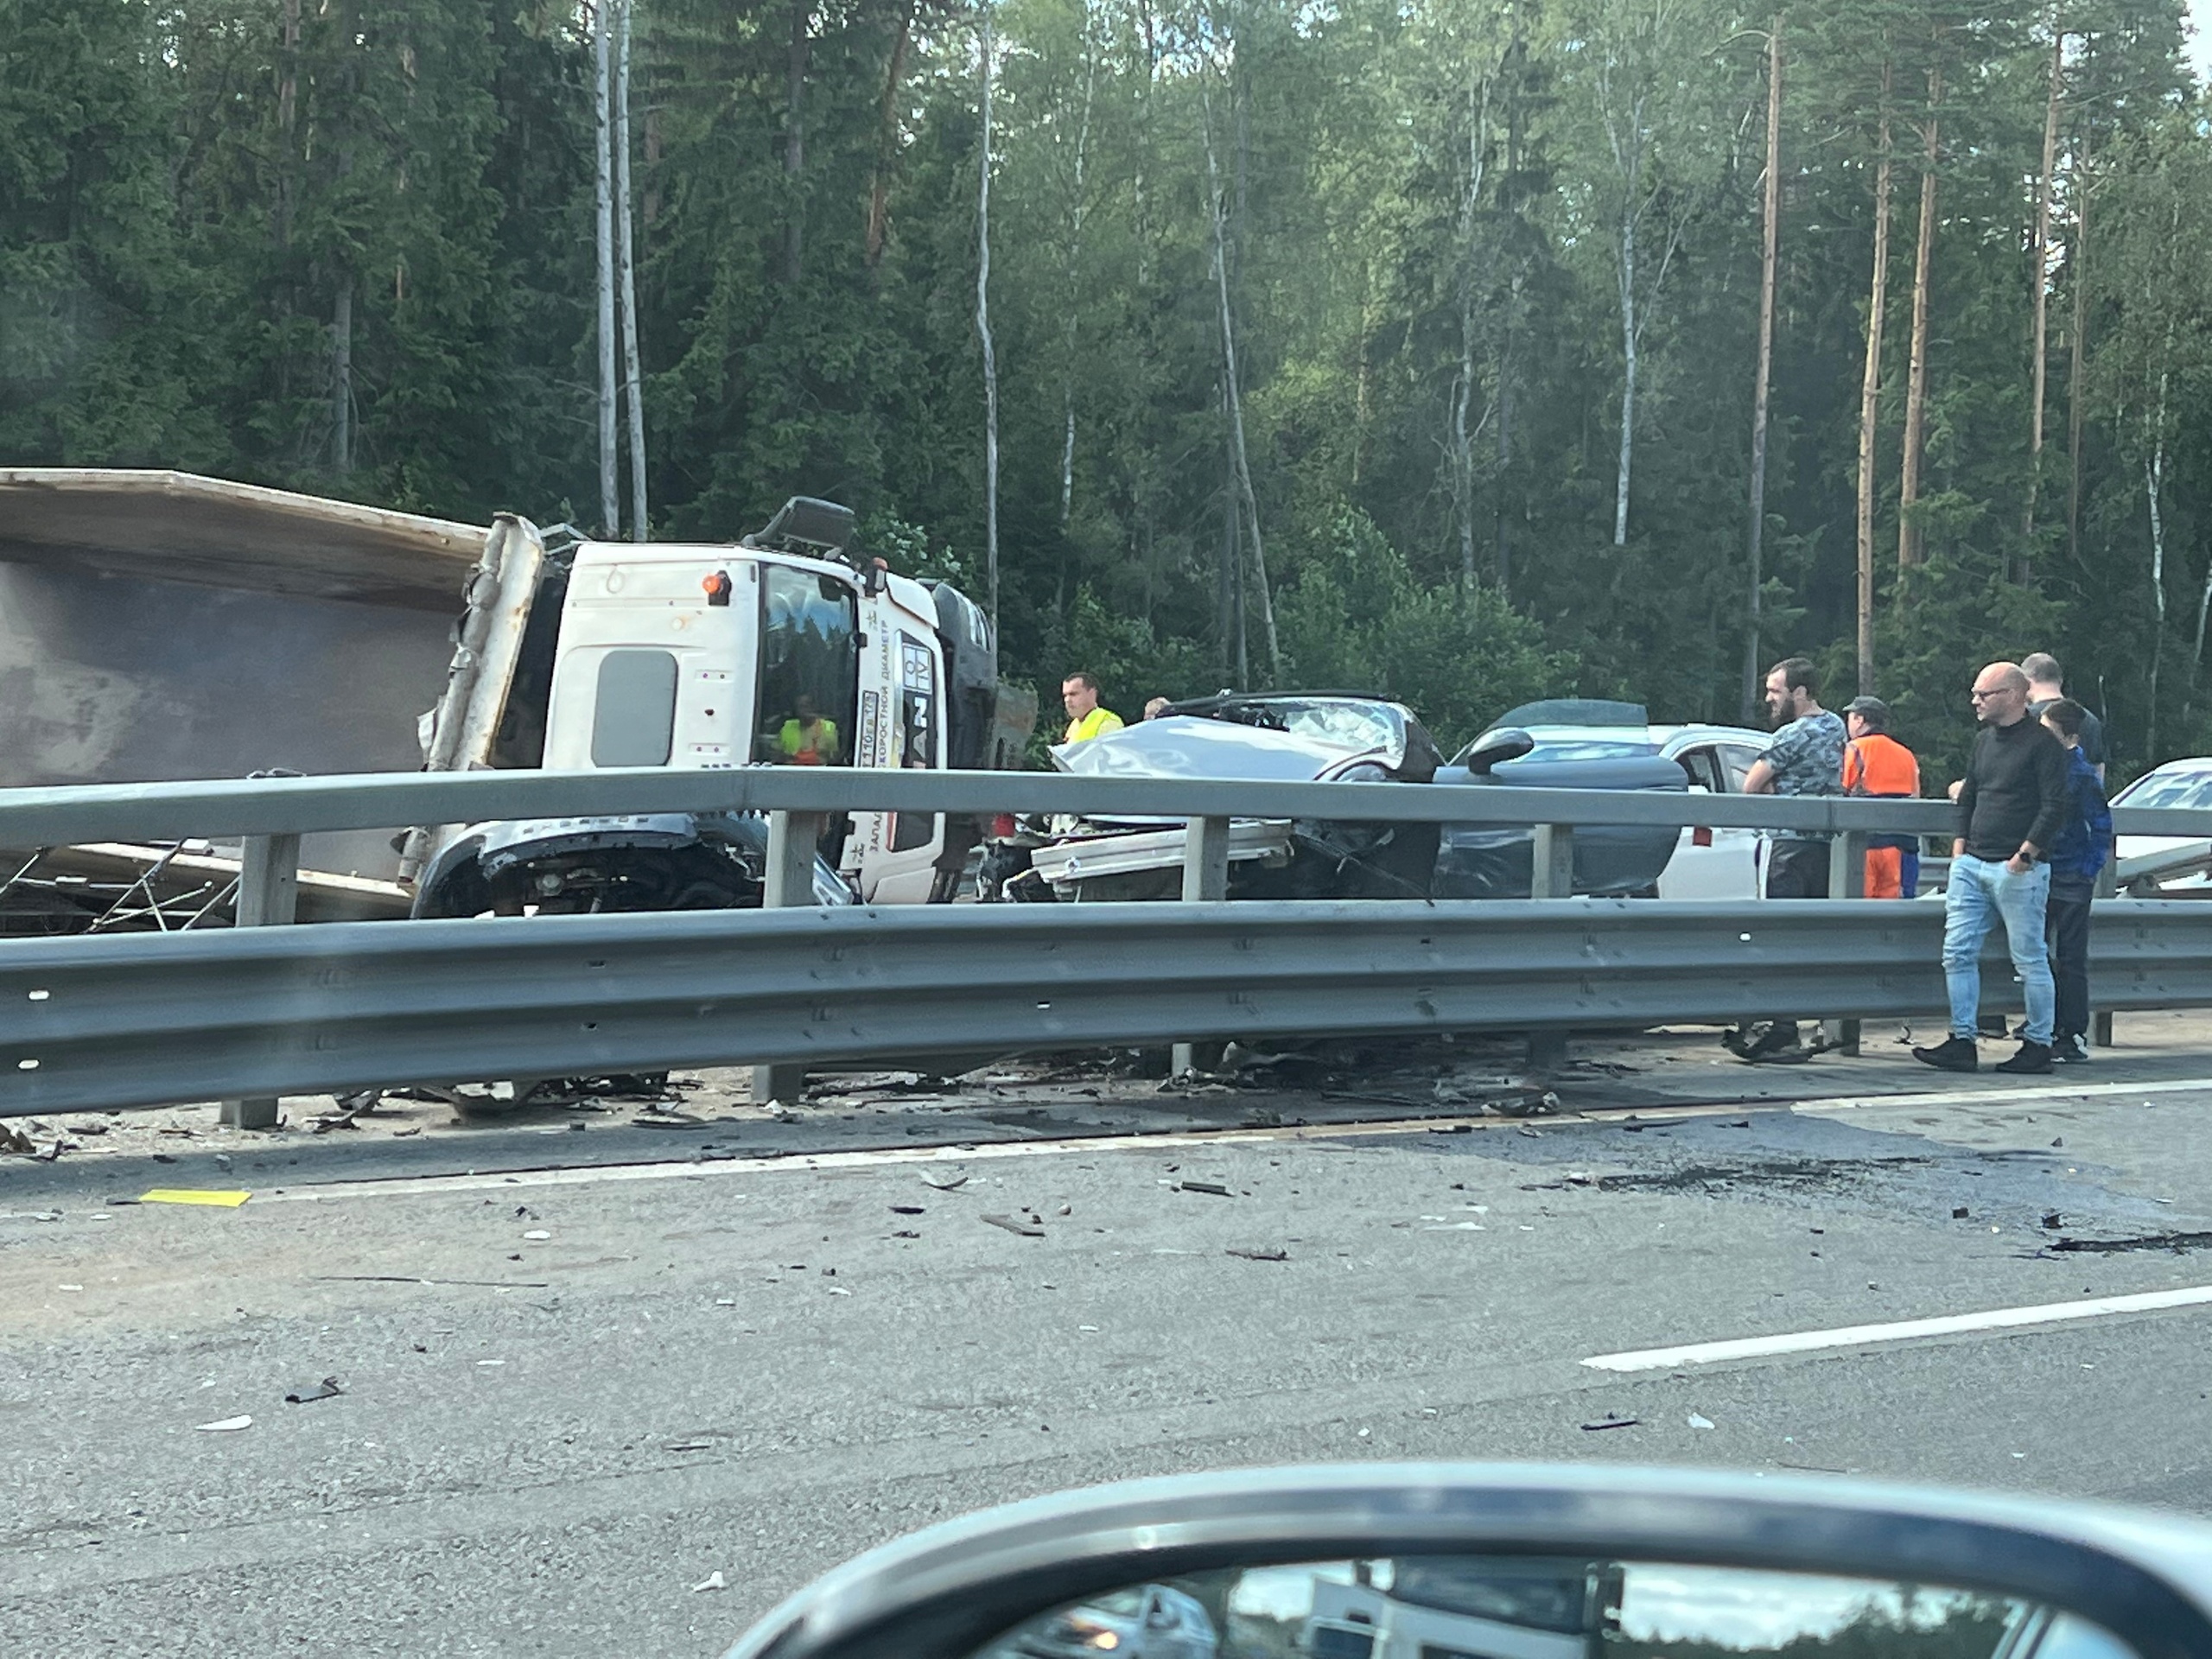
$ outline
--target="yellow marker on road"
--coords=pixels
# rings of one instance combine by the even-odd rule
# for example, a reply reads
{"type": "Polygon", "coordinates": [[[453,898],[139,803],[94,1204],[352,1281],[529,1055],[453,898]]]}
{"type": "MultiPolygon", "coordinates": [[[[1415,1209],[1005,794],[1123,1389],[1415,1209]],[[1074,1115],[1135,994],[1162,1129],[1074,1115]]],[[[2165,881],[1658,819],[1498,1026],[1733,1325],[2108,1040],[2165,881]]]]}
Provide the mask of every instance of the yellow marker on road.
{"type": "Polygon", "coordinates": [[[155,1189],[143,1193],[139,1202],[233,1208],[243,1205],[251,1195],[249,1192],[232,1191],[176,1189],[155,1189]]]}

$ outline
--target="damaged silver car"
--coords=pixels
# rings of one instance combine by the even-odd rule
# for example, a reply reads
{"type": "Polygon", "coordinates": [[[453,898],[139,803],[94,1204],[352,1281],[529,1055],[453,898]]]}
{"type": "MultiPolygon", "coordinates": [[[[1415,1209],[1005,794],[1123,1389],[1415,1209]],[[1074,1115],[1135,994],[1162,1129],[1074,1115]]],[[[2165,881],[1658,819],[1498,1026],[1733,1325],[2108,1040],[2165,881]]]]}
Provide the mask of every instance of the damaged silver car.
{"type": "MultiPolygon", "coordinates": [[[[1171,705],[1163,715],[1108,735],[1052,749],[1055,767],[1078,775],[1289,782],[1427,783],[1444,762],[1440,748],[1414,715],[1402,704],[1351,693],[1221,695],[1171,705]]],[[[1436,863],[1436,824],[1238,818],[1231,821],[1229,840],[1229,896],[1233,899],[1427,898],[1436,863]]],[[[1179,898],[1186,830],[1181,819],[1062,818],[1033,823],[995,845],[982,867],[982,895],[1031,902],[1152,900],[1179,898]]]]}

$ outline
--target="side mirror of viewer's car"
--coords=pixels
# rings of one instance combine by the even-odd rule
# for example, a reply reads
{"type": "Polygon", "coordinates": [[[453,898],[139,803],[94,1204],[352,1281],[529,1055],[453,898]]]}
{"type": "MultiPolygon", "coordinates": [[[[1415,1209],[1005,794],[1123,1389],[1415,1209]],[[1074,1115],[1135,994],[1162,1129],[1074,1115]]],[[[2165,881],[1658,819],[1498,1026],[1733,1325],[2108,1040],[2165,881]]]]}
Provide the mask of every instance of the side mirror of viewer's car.
{"type": "Polygon", "coordinates": [[[860,1557],[785,1601],[740,1641],[728,1659],[1376,1659],[1439,1652],[1568,1659],[1867,1652],[1890,1659],[2212,1659],[2212,1526],[2164,1515],[1849,1482],[1663,1470],[1402,1464],[1232,1471],[1117,1484],[1016,1503],[929,1529],[860,1557]]]}

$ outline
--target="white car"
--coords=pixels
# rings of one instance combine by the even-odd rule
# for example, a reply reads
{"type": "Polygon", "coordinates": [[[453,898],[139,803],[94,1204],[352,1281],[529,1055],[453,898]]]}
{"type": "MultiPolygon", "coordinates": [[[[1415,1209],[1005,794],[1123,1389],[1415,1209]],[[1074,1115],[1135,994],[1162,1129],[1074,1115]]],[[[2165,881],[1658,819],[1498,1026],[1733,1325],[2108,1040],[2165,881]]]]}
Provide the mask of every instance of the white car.
{"type": "MultiPolygon", "coordinates": [[[[1750,770],[1774,740],[1771,732],[1711,724],[1630,726],[1539,724],[1524,728],[1536,741],[1535,755],[1545,758],[1599,760],[1614,754],[1656,753],[1682,766],[1693,792],[1740,794],[1750,770]]],[[[1662,899],[1715,900],[1758,898],[1763,893],[1764,836],[1755,829],[1686,827],[1656,885],[1662,899]]]]}
{"type": "MultiPolygon", "coordinates": [[[[1658,884],[1660,898],[1679,899],[1729,899],[1762,897],[1764,840],[1762,832],[1751,829],[1718,827],[1686,830],[1658,884]]],[[[1773,741],[1772,732],[1720,725],[1651,726],[1649,735],[1664,757],[1676,760],[1689,773],[1691,791],[1740,795],[1750,770],[1773,741]]]]}
{"type": "MultiPolygon", "coordinates": [[[[2167,761],[2130,783],[2112,798],[2113,807],[2212,809],[2212,757],[2192,757],[2167,761]]],[[[2202,844],[2202,838],[2132,835],[2115,837],[2115,858],[2121,861],[2148,855],[2176,851],[2202,844]]],[[[2158,884],[2165,890],[2202,889],[2212,885],[2212,878],[2202,871],[2168,878],[2158,884]]]]}

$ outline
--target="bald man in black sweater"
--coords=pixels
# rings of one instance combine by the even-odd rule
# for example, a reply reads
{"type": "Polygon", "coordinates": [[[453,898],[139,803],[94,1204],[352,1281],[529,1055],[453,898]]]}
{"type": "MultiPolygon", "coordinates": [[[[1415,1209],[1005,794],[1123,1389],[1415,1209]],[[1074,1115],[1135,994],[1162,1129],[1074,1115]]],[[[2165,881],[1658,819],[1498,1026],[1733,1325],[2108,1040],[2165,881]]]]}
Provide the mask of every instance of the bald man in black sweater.
{"type": "Polygon", "coordinates": [[[1976,1071],[1980,950],[1993,922],[2003,922],[2014,969],[2024,986],[2026,1027],[2021,1050],[1995,1069],[2008,1073],[2041,1074],[2050,1071],[2056,990],[2044,943],[2050,870],[2043,857],[2061,830],[2069,798],[2067,750],[2041,723],[2029,717],[2030,678],[2016,664],[1995,663],[1980,671],[1971,695],[1984,729],[1978,737],[1958,798],[1959,828],[1947,890],[1943,958],[1950,1004],[1949,1036],[1936,1048],[1914,1048],[1915,1058],[1940,1070],[1976,1071]]]}

